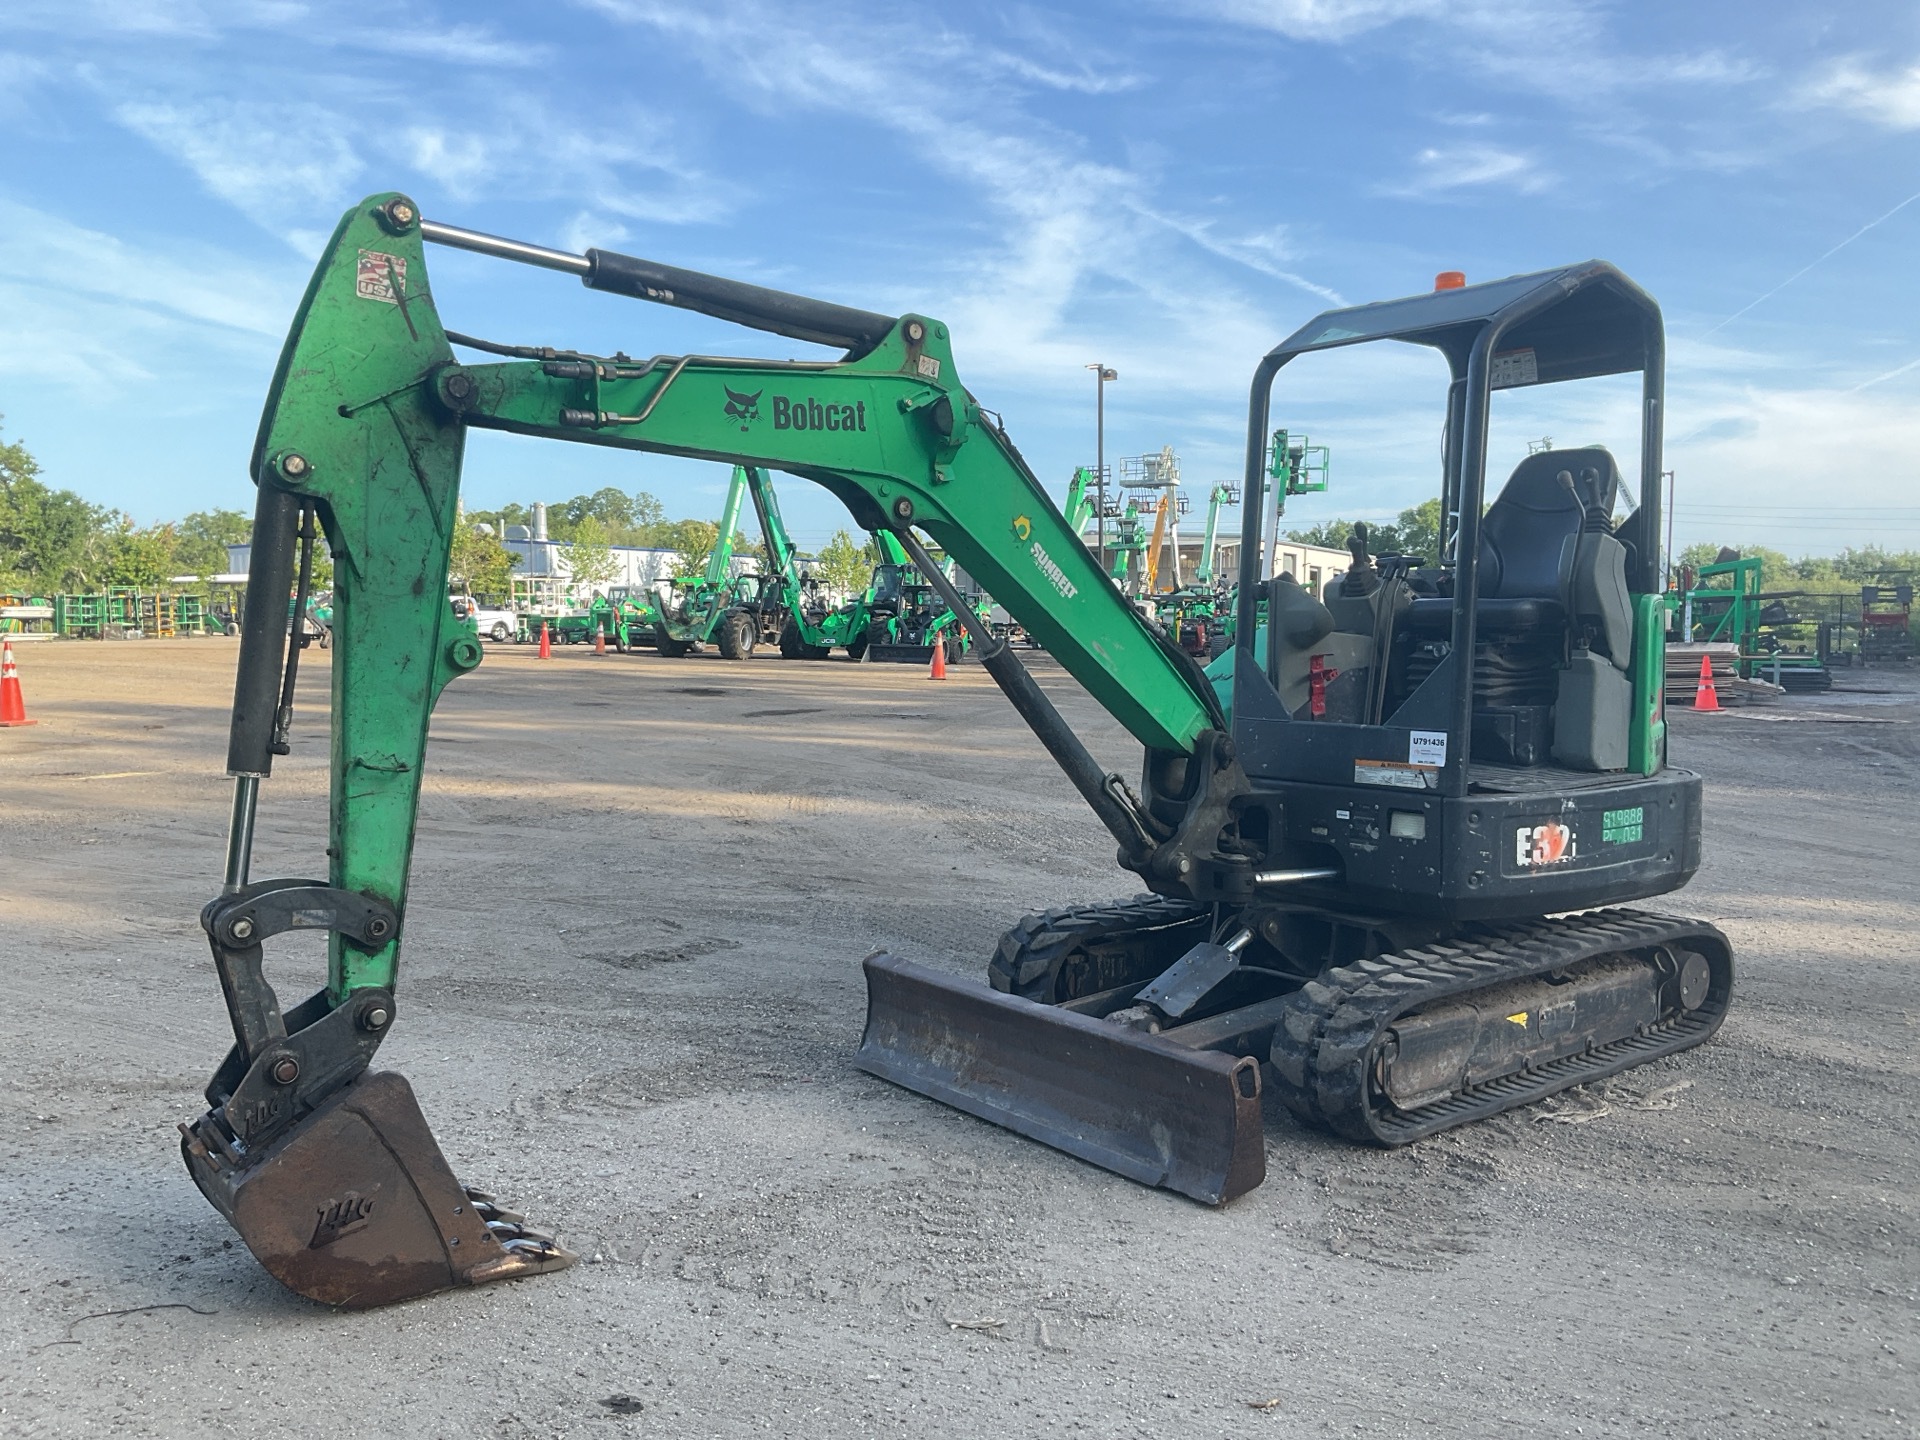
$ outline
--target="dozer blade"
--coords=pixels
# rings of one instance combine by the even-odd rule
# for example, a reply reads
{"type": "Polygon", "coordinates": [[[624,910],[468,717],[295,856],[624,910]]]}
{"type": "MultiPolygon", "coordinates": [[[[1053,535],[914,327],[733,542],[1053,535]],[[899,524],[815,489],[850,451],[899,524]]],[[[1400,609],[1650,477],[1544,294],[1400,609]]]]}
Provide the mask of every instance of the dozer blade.
{"type": "Polygon", "coordinates": [[[1253,1058],[1191,1048],[1144,1032],[1010,995],[881,953],[865,960],[869,1011],[856,1063],[864,1070],[1134,1180],[1218,1206],[1258,1186],[1266,1174],[1259,1063],[1253,1058]]]}
{"type": "Polygon", "coordinates": [[[363,1075],[321,1105],[255,1158],[208,1147],[200,1127],[186,1133],[183,1148],[190,1171],[204,1194],[228,1219],[260,1262],[287,1287],[309,1299],[344,1308],[368,1308],[470,1285],[565,1268],[578,1258],[455,1179],[406,1080],[391,1072],[363,1075]]]}
{"type": "Polygon", "coordinates": [[[883,643],[875,642],[868,645],[864,658],[875,663],[895,663],[925,666],[931,663],[934,647],[930,645],[920,645],[901,643],[883,643]]]}

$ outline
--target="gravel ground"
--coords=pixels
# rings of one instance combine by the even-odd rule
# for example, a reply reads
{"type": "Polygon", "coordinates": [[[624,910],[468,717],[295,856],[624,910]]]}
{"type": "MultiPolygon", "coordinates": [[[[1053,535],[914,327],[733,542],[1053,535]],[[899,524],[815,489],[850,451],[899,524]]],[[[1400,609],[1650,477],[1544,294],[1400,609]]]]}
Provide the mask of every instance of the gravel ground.
{"type": "MultiPolygon", "coordinates": [[[[230,1036],[195,914],[217,887],[228,786],[221,774],[234,645],[205,641],[19,647],[34,729],[0,731],[0,916],[19,993],[0,1013],[0,1433],[9,1436],[1251,1436],[1907,1436],[1920,1401],[1920,1287],[1915,846],[1920,785],[1920,678],[1893,671],[1842,676],[1850,691],[1715,717],[1675,714],[1674,758],[1708,775],[1707,865],[1670,908],[1715,920],[1734,938],[1741,968],[1733,1014],[1709,1047],[1397,1153],[1354,1150],[1268,1115],[1269,1181],[1221,1212],[1143,1189],[855,1072],[863,954],[877,946],[978,976],[998,932],[1025,910],[1128,893],[1105,836],[976,666],[934,686],[911,668],[531,653],[507,646],[449,689],[434,723],[396,1030],[381,1062],[410,1076],[455,1168],[557,1229],[588,1261],[563,1274],[354,1315],[302,1303],[267,1278],[185,1177],[174,1141],[230,1036]]],[[[255,876],[324,873],[324,660],[303,671],[304,727],[268,789],[255,876]]],[[[1132,773],[1131,742],[1044,659],[1035,667],[1102,758],[1132,773]]],[[[270,962],[284,995],[313,988],[322,956],[298,948],[270,962]]]]}

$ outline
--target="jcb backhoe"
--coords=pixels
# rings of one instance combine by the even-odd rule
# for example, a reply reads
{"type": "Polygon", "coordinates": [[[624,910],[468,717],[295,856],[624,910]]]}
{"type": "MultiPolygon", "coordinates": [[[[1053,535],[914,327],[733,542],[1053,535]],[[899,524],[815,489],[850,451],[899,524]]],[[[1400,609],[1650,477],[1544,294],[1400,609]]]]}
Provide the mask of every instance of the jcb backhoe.
{"type": "Polygon", "coordinates": [[[762,529],[772,585],[779,595],[784,618],[766,628],[775,633],[783,658],[826,659],[837,646],[855,660],[927,664],[936,643],[944,646],[949,662],[961,660],[969,647],[958,620],[929,584],[916,578],[911,561],[890,530],[873,532],[881,557],[864,592],[829,612],[801,571],[798,556],[785,527],[771,481],[759,467],[747,467],[748,486],[762,529]]]}
{"type": "MultiPolygon", "coordinates": [[[[876,592],[883,587],[886,564],[876,568],[866,591],[830,611],[811,576],[803,573],[797,549],[785,527],[771,479],[760,467],[746,467],[748,490],[759,520],[772,583],[780,606],[776,638],[783,659],[827,660],[834,648],[844,648],[856,661],[865,655],[876,592]]],[[[890,565],[905,566],[906,556],[888,531],[880,531],[876,537],[890,565]]]]}
{"type": "Polygon", "coordinates": [[[736,465],[732,473],[715,544],[700,575],[674,576],[657,592],[654,642],[661,656],[679,658],[712,641],[726,659],[749,659],[759,637],[758,615],[742,613],[757,604],[760,587],[756,577],[734,575],[732,564],[738,521],[748,488],[745,470],[736,465]]]}
{"type": "Polygon", "coordinates": [[[440,689],[481,662],[480,645],[443,599],[464,439],[475,428],[775,467],[826,486],[867,529],[888,529],[967,627],[990,674],[1109,831],[1147,898],[1027,917],[1002,939],[985,985],[874,955],[861,1066],[1134,1179],[1221,1203],[1262,1180],[1261,1087],[1270,1081],[1303,1119],[1363,1142],[1398,1145],[1702,1042],[1718,1027],[1732,991],[1731,951],[1712,925],[1610,906],[1678,889],[1700,863],[1700,778],[1664,765],[1659,497],[1663,338],[1655,304],[1612,266],[1595,262],[1320,315],[1262,360],[1250,396],[1236,635],[1226,696],[1104,576],[1001,429],[960,384],[946,327],[929,317],[878,315],[595,250],[575,255],[424,222],[406,196],[384,193],[351,208],[321,255],[276,372],[252,459],[259,495],[228,761],[235,783],[224,891],[202,911],[236,1038],[182,1144],[192,1176],[272,1273],[304,1296],[358,1307],[563,1266],[574,1258],[520,1217],[457,1183],[404,1079],[369,1067],[398,1014],[396,978],[428,720],[440,689]],[[1324,597],[1261,567],[1270,390],[1297,355],[1386,339],[1432,347],[1448,365],[1441,553],[1355,562],[1324,597]],[[846,352],[832,361],[603,356],[448,333],[428,284],[427,240],[574,274],[595,289],[694,310],[846,352]],[[287,745],[295,664],[283,613],[289,591],[304,606],[319,529],[336,559],[329,877],[255,881],[250,862],[259,786],[287,745]],[[1637,371],[1644,401],[1637,510],[1614,526],[1620,471],[1605,449],[1532,454],[1483,507],[1490,390],[1637,371]],[[953,556],[1145,747],[1138,788],[1097,764],[1008,646],[994,639],[926,551],[921,529],[953,556]],[[262,972],[263,946],[294,929],[329,932],[328,985],[284,1012],[262,972]]]}

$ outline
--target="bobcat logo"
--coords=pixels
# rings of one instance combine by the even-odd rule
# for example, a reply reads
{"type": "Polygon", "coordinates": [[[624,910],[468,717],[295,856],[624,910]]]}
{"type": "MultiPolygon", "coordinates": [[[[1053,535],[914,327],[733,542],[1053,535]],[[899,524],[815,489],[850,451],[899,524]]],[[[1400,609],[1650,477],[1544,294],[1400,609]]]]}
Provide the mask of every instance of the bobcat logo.
{"type": "Polygon", "coordinates": [[[759,419],[758,402],[764,391],[745,394],[735,391],[723,384],[723,390],[728,398],[723,411],[730,418],[741,422],[741,431],[745,434],[748,422],[759,419]]]}

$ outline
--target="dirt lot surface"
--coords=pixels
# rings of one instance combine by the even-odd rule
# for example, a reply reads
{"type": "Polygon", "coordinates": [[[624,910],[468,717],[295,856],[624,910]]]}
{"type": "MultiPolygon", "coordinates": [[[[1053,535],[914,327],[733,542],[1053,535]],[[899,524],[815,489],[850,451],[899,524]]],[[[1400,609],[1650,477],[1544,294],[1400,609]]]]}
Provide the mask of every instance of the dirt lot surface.
{"type": "MultiPolygon", "coordinates": [[[[864,1009],[858,961],[876,945],[978,976],[997,934],[1025,910],[1128,893],[1103,834],[976,666],[937,686],[910,668],[530,653],[507,646],[449,689],[435,721],[402,974],[402,1018],[380,1061],[409,1075],[455,1167],[559,1230],[589,1260],[563,1274],[354,1315],[302,1303],[268,1279],[188,1181],[174,1137],[230,1037],[196,911],[217,889],[228,786],[222,775],[232,641],[20,647],[33,729],[0,731],[0,917],[14,997],[0,1012],[0,1435],[23,1436],[1320,1436],[1907,1436],[1920,1403],[1920,960],[1916,960],[1920,677],[1871,671],[1846,692],[1716,717],[1675,715],[1674,759],[1708,775],[1707,865],[1673,908],[1721,923],[1741,956],[1735,1012],[1709,1047],[1397,1153],[1352,1150],[1270,1113],[1268,1183],[1221,1212],[1148,1191],[860,1074],[850,1064],[864,1009]]],[[[303,681],[304,725],[267,791],[254,876],[324,873],[324,658],[303,681]]],[[[1132,774],[1132,744],[1044,660],[1044,680],[1104,759],[1132,774]]],[[[305,995],[321,971],[316,949],[271,962],[283,995],[305,995]]]]}

